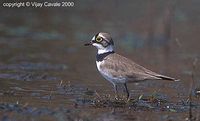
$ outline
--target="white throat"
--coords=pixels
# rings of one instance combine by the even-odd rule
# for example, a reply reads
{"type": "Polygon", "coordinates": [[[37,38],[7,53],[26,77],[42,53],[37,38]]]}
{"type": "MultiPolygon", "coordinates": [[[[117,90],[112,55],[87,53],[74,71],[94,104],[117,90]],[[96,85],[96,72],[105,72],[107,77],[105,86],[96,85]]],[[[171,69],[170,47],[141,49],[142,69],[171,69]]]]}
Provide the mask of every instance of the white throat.
{"type": "Polygon", "coordinates": [[[98,54],[101,54],[114,51],[114,49],[112,45],[107,46],[106,48],[102,47],[103,48],[97,48],[98,50],[98,54]]]}

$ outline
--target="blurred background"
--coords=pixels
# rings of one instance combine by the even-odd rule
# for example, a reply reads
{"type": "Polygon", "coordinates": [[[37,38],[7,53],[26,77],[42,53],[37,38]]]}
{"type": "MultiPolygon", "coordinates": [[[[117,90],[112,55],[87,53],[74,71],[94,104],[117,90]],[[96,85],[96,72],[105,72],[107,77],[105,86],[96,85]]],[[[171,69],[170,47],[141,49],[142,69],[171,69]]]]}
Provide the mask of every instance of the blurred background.
{"type": "MultiPolygon", "coordinates": [[[[119,115],[113,115],[108,108],[93,109],[91,106],[80,109],[75,108],[82,100],[90,92],[92,96],[96,91],[101,95],[109,94],[113,96],[113,88],[111,84],[101,77],[97,70],[95,61],[96,49],[93,47],[83,47],[84,43],[91,40],[91,38],[99,32],[106,32],[110,33],[115,43],[116,52],[127,57],[144,66],[156,72],[176,78],[180,78],[181,82],[151,81],[139,84],[140,85],[130,84],[129,88],[134,99],[141,94],[149,94],[156,92],[170,101],[177,103],[187,99],[191,88],[192,80],[195,82],[192,88],[195,104],[199,105],[199,98],[196,98],[195,93],[200,87],[200,65],[199,61],[200,57],[200,47],[199,43],[200,21],[200,0],[156,0],[152,1],[130,0],[123,1],[117,0],[110,1],[102,0],[90,0],[78,1],[74,0],[74,7],[49,7],[35,8],[33,7],[7,8],[1,5],[9,0],[4,0],[0,2],[0,104],[0,117],[2,120],[11,119],[26,120],[30,118],[37,120],[42,120],[40,113],[33,114],[34,110],[31,107],[29,113],[26,112],[27,116],[21,115],[21,112],[15,111],[15,104],[34,107],[45,107],[45,111],[42,110],[46,116],[44,120],[50,120],[52,116],[54,120],[67,120],[66,113],[73,114],[71,119],[92,119],[105,120],[103,119],[115,120],[134,120],[126,117],[134,117],[135,120],[145,120],[150,117],[155,120],[184,120],[187,116],[187,111],[181,111],[181,115],[177,113],[171,115],[167,112],[162,112],[160,116],[156,112],[147,111],[146,117],[141,118],[140,114],[136,115],[139,111],[133,112],[121,111],[119,115]],[[59,110],[55,115],[50,115],[46,109],[48,108],[59,110]],[[60,107],[65,107],[65,109],[74,110],[74,112],[60,111],[60,107]],[[6,111],[10,108],[14,110],[14,114],[6,111]]],[[[60,0],[54,0],[53,2],[63,2],[60,0]]]]}

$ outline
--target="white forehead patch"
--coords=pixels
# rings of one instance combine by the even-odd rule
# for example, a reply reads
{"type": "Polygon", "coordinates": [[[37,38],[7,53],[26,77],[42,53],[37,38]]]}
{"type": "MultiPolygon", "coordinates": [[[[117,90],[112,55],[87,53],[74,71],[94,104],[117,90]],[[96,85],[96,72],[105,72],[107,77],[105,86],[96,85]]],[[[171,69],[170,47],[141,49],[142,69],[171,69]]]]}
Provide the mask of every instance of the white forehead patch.
{"type": "Polygon", "coordinates": [[[91,39],[94,40],[95,40],[95,36],[91,39]]]}

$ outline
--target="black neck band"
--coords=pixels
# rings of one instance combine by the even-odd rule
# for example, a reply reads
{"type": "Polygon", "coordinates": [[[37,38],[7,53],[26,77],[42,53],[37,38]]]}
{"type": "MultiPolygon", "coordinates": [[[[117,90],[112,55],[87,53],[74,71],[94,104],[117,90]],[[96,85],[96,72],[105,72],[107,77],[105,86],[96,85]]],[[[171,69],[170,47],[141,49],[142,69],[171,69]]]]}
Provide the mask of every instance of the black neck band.
{"type": "Polygon", "coordinates": [[[102,61],[103,61],[104,58],[110,54],[114,53],[114,51],[110,51],[112,52],[101,53],[103,54],[97,54],[96,56],[96,60],[97,62],[102,61]]]}

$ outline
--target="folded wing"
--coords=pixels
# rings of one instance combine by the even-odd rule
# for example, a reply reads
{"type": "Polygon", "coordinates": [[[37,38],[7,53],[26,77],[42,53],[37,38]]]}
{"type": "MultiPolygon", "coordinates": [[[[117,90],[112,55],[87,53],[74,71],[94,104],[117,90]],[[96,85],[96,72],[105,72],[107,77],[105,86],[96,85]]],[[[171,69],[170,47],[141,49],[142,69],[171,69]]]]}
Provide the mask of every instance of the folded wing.
{"type": "Polygon", "coordinates": [[[147,80],[162,80],[179,81],[175,79],[170,77],[158,74],[147,69],[141,66],[126,58],[115,53],[111,56],[104,58],[107,63],[103,66],[102,67],[103,70],[108,72],[115,77],[124,77],[130,82],[135,82],[147,80]]]}

